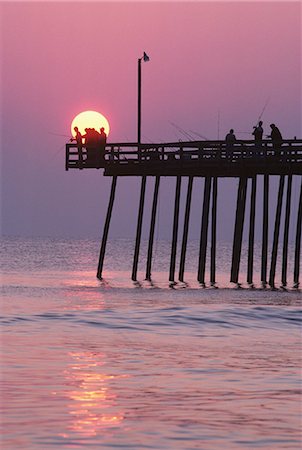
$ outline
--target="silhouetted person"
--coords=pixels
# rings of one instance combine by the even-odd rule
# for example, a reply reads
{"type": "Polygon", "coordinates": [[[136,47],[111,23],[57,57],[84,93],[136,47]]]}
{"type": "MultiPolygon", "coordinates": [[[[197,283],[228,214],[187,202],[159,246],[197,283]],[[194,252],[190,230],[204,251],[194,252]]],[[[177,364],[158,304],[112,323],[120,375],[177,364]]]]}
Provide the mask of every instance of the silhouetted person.
{"type": "MultiPolygon", "coordinates": [[[[255,146],[256,148],[260,148],[262,145],[263,134],[263,130],[262,126],[263,122],[261,121],[259,121],[257,126],[254,126],[254,130],[252,133],[252,135],[254,135],[255,142],[255,146]]],[[[251,156],[254,153],[250,153],[251,156]]]]}
{"type": "Polygon", "coordinates": [[[75,137],[70,139],[71,143],[72,141],[76,141],[77,142],[77,146],[79,158],[80,168],[82,168],[83,164],[83,158],[82,147],[83,145],[82,136],[78,128],[79,127],[74,127],[74,130],[76,134],[75,137]]]}
{"type": "Polygon", "coordinates": [[[97,164],[97,158],[98,150],[100,135],[94,128],[85,128],[86,133],[83,137],[85,138],[85,145],[87,153],[87,162],[93,165],[97,164]]]}
{"type": "Polygon", "coordinates": [[[107,137],[104,127],[103,126],[100,130],[99,145],[100,154],[99,157],[101,166],[105,165],[104,164],[105,158],[105,152],[107,137]]]}
{"type": "Polygon", "coordinates": [[[226,150],[226,154],[228,158],[232,158],[233,156],[233,148],[234,144],[236,141],[237,140],[233,129],[230,129],[229,133],[227,134],[225,138],[225,142],[226,146],[225,145],[226,150]]]}
{"type": "Polygon", "coordinates": [[[85,140],[85,144],[87,155],[87,163],[91,163],[93,159],[93,149],[94,145],[93,138],[91,131],[91,128],[85,128],[85,134],[83,137],[85,140]]]}
{"type": "Polygon", "coordinates": [[[254,130],[252,134],[254,135],[255,142],[259,143],[259,141],[262,141],[263,135],[263,130],[262,126],[263,122],[261,121],[259,121],[258,125],[254,127],[254,130]]]}
{"type": "Polygon", "coordinates": [[[280,131],[276,126],[275,124],[270,124],[271,130],[271,134],[267,137],[269,137],[272,139],[273,149],[279,152],[281,149],[281,147],[283,139],[280,131]]]}

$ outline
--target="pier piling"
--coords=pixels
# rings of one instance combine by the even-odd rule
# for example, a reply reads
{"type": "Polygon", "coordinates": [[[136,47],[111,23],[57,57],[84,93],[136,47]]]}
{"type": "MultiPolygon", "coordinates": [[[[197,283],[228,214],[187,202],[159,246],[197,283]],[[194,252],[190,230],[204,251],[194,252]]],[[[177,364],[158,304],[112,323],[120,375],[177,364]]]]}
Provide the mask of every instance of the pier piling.
{"type": "Polygon", "coordinates": [[[246,200],[247,186],[247,177],[240,177],[238,189],[237,200],[236,215],[234,231],[233,246],[232,258],[231,275],[230,281],[238,284],[241,252],[243,232],[244,221],[246,200]]]}
{"type": "Polygon", "coordinates": [[[105,221],[101,246],[99,258],[99,260],[97,272],[97,278],[101,280],[102,278],[102,273],[105,254],[108,235],[111,218],[115,195],[117,180],[117,176],[113,176],[112,179],[111,189],[109,202],[105,221]]]}
{"type": "Polygon", "coordinates": [[[206,261],[207,239],[208,230],[209,214],[209,210],[211,187],[211,177],[205,177],[204,192],[203,204],[202,217],[201,227],[200,242],[199,259],[198,270],[198,276],[197,278],[200,283],[204,285],[205,283],[205,271],[206,261]]]}
{"type": "Polygon", "coordinates": [[[268,231],[269,209],[269,175],[265,174],[263,181],[263,211],[262,234],[262,245],[261,268],[261,281],[263,286],[266,286],[267,282],[267,271],[268,249],[268,231]]]}
{"type": "Polygon", "coordinates": [[[255,175],[252,179],[251,189],[250,212],[249,231],[248,254],[248,262],[247,279],[247,283],[253,285],[253,272],[254,250],[254,244],[255,224],[256,202],[256,195],[257,179],[255,175]]]}
{"type": "Polygon", "coordinates": [[[301,181],[298,211],[297,218],[296,234],[295,247],[295,252],[294,273],[294,287],[298,288],[299,286],[300,263],[301,245],[301,235],[302,213],[302,181],[301,181]]]}
{"type": "Polygon", "coordinates": [[[212,286],[215,285],[216,281],[216,241],[217,219],[217,200],[218,182],[217,177],[213,177],[212,201],[212,208],[211,231],[211,252],[210,275],[210,282],[212,286]]]}
{"type": "Polygon", "coordinates": [[[144,204],[145,197],[146,183],[146,176],[142,176],[141,185],[140,197],[137,223],[137,227],[136,238],[134,255],[132,273],[132,278],[131,276],[132,281],[137,281],[137,276],[138,262],[140,246],[141,239],[142,225],[143,218],[144,204]]]}
{"type": "Polygon", "coordinates": [[[147,259],[146,272],[146,280],[151,280],[151,271],[152,259],[153,247],[154,235],[157,209],[158,197],[160,182],[160,176],[156,176],[155,181],[153,199],[151,217],[150,229],[148,247],[147,259]]]}
{"type": "Polygon", "coordinates": [[[273,242],[272,248],[271,263],[270,269],[269,284],[271,288],[275,288],[275,278],[277,258],[279,236],[280,226],[282,207],[282,202],[284,189],[284,185],[285,175],[280,176],[279,184],[277,204],[275,218],[275,222],[273,242]]]}
{"type": "Polygon", "coordinates": [[[292,175],[287,176],[287,185],[286,208],[285,212],[284,231],[283,242],[282,265],[282,276],[281,280],[284,287],[287,285],[287,276],[288,254],[288,244],[289,236],[290,214],[291,197],[292,187],[292,175]]]}
{"type": "Polygon", "coordinates": [[[169,282],[174,282],[175,280],[175,267],[176,263],[177,241],[178,232],[179,214],[180,197],[181,187],[181,176],[177,176],[176,183],[174,211],[173,229],[172,240],[171,255],[170,262],[169,282]]]}
{"type": "Polygon", "coordinates": [[[187,193],[185,211],[183,234],[181,252],[180,260],[179,273],[179,281],[183,282],[184,280],[184,276],[185,262],[187,245],[189,225],[190,214],[191,204],[192,193],[193,181],[194,177],[190,176],[188,180],[187,193]]]}

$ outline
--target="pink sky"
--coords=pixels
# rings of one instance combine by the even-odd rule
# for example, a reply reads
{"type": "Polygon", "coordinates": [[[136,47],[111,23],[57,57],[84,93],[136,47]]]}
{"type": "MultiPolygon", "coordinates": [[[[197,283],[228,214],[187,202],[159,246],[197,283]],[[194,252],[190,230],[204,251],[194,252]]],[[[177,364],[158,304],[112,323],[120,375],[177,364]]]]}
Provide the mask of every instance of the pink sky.
{"type": "MultiPolygon", "coordinates": [[[[171,121],[186,130],[192,130],[216,140],[218,132],[218,110],[220,114],[220,139],[232,126],[240,139],[240,132],[251,130],[269,97],[269,102],[263,116],[265,132],[269,132],[269,124],[275,121],[286,138],[301,135],[301,2],[118,2],[17,2],[1,3],[2,99],[2,187],[3,199],[2,226],[4,234],[53,235],[96,235],[100,233],[107,200],[109,181],[96,171],[64,172],[64,138],[50,133],[68,134],[73,116],[86,109],[94,109],[107,116],[111,127],[110,141],[132,141],[136,140],[137,60],[146,50],[151,61],[143,65],[143,106],[142,141],[177,140],[183,138],[172,126],[171,121]]],[[[124,188],[120,200],[121,214],[129,210],[128,194],[131,201],[130,211],[136,212],[137,180],[122,180],[124,188]]],[[[125,236],[134,234],[133,220],[127,219],[125,223],[125,236]]],[[[124,235],[117,223],[113,227],[113,234],[124,235]]]]}

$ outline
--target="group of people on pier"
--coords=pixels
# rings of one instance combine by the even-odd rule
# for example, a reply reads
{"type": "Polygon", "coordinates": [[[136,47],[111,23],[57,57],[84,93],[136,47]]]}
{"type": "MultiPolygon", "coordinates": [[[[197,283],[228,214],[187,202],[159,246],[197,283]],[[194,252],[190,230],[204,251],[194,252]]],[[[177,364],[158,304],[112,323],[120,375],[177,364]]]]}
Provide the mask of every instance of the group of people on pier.
{"type": "Polygon", "coordinates": [[[105,150],[107,138],[104,127],[101,127],[99,132],[93,128],[85,128],[85,133],[83,136],[79,131],[78,127],[74,127],[75,137],[71,138],[70,141],[76,141],[78,150],[80,169],[83,165],[83,147],[87,148],[86,149],[86,155],[85,164],[89,164],[94,165],[101,167],[103,166],[104,159],[105,155],[105,150]]]}
{"type": "MultiPolygon", "coordinates": [[[[274,123],[270,124],[271,132],[270,134],[266,136],[266,137],[271,139],[274,151],[280,150],[282,143],[283,138],[281,133],[277,126],[274,123]]],[[[261,147],[263,138],[263,122],[259,121],[256,127],[255,125],[252,133],[251,133],[254,137],[256,147],[261,147]]],[[[226,135],[225,140],[226,146],[226,150],[231,150],[233,146],[237,141],[237,139],[234,133],[234,129],[230,129],[229,133],[226,135]]]]}
{"type": "MultiPolygon", "coordinates": [[[[82,169],[84,160],[83,157],[83,148],[86,148],[86,154],[85,165],[96,167],[104,167],[106,142],[108,139],[103,126],[99,132],[93,128],[85,128],[85,133],[83,136],[79,131],[78,127],[74,127],[75,136],[70,139],[71,142],[76,140],[78,152],[80,169],[81,167],[82,169]]],[[[266,137],[271,139],[272,143],[272,147],[275,152],[280,151],[283,139],[280,131],[276,125],[273,123],[270,124],[271,132],[266,137]]],[[[251,133],[254,137],[255,145],[256,149],[258,149],[257,154],[262,155],[263,150],[262,146],[263,140],[263,122],[260,120],[251,133]]],[[[225,136],[225,148],[227,157],[232,158],[235,143],[241,143],[235,136],[234,129],[230,129],[229,133],[225,136]]]]}

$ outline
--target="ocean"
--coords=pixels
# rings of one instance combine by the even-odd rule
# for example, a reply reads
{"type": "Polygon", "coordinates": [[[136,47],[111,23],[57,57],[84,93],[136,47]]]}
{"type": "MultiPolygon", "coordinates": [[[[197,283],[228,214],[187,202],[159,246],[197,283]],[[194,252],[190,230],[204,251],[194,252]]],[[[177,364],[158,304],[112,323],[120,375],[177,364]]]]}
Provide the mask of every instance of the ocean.
{"type": "MultiPolygon", "coordinates": [[[[169,261],[169,242],[155,242],[153,282],[144,281],[146,245],[143,241],[137,284],[130,281],[134,242],[125,239],[109,241],[104,268],[104,279],[101,283],[96,277],[100,241],[87,239],[3,238],[1,244],[2,295],[1,310],[1,450],[86,449],[169,449],[173,450],[260,449],[301,449],[301,308],[302,298],[301,291],[290,287],[293,270],[289,269],[289,290],[260,289],[259,274],[260,250],[256,245],[255,264],[255,289],[248,288],[244,283],[240,289],[229,284],[230,244],[218,244],[217,287],[201,288],[195,280],[198,254],[198,243],[190,243],[186,268],[186,283],[179,283],[171,288],[168,283],[169,261]]],[[[241,275],[243,281],[246,271],[246,247],[244,247],[241,275]]],[[[292,268],[292,248],[289,261],[292,268]]]]}

